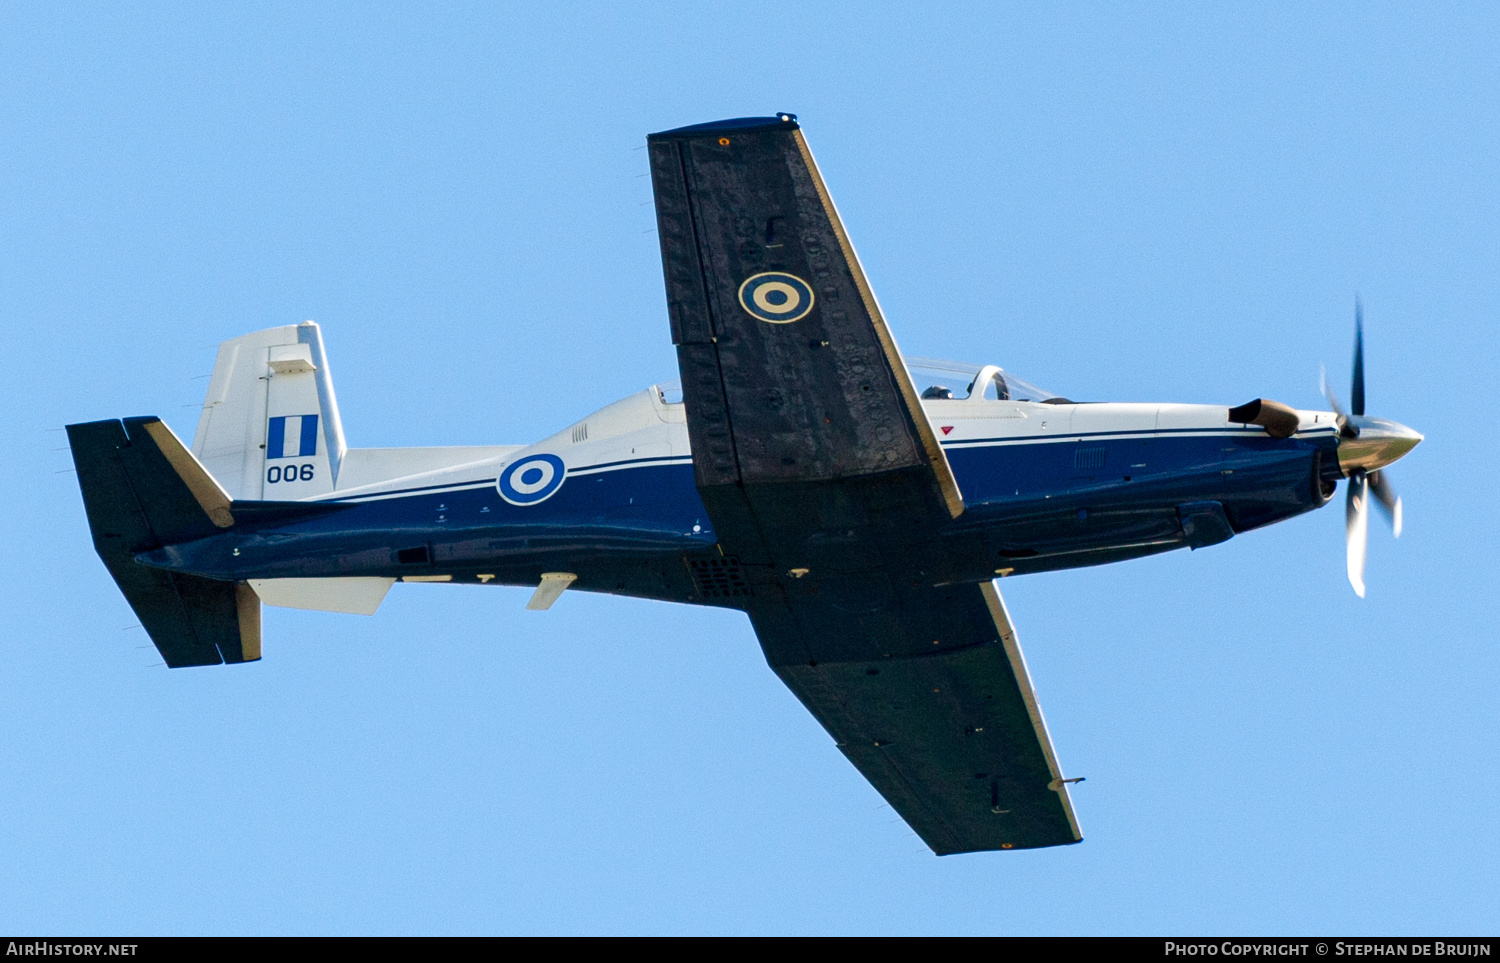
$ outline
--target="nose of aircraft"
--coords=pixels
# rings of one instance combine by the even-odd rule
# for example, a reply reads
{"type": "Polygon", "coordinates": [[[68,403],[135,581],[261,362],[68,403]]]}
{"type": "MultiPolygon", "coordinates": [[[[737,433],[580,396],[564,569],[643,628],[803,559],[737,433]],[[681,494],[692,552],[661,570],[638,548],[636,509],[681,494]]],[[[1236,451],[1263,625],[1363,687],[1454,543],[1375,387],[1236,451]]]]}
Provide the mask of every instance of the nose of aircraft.
{"type": "Polygon", "coordinates": [[[1347,475],[1358,470],[1373,472],[1397,461],[1423,440],[1424,436],[1408,427],[1390,420],[1363,416],[1349,416],[1346,420],[1345,433],[1339,438],[1338,457],[1341,469],[1347,475]]]}

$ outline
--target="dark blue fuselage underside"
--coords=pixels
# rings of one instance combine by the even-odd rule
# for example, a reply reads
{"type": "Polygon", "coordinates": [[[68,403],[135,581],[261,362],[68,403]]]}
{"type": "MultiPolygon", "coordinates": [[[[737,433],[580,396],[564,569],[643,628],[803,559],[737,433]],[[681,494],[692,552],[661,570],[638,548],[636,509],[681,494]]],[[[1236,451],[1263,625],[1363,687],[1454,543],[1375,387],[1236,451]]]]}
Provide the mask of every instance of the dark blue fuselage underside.
{"type": "MultiPolygon", "coordinates": [[[[679,458],[572,468],[555,494],[534,505],[516,506],[501,498],[493,479],[341,502],[341,510],[289,523],[239,524],[218,535],[143,554],[143,563],[225,580],[343,576],[412,577],[447,575],[457,582],[535,585],[544,571],[574,572],[580,589],[690,603],[735,605],[733,594],[709,591],[695,575],[692,560],[718,556],[714,531],[696,491],[691,460],[679,458]]],[[[967,579],[1087,566],[1206,544],[1308,511],[1323,504],[1338,474],[1333,431],[1278,440],[1255,428],[1217,431],[1113,433],[1105,437],[1069,436],[1067,441],[998,439],[950,442],[944,448],[965,499],[965,513],[943,532],[912,532],[912,541],[942,538],[967,579]],[[1204,540],[1191,520],[1205,512],[1217,518],[1223,534],[1204,540]]]]}

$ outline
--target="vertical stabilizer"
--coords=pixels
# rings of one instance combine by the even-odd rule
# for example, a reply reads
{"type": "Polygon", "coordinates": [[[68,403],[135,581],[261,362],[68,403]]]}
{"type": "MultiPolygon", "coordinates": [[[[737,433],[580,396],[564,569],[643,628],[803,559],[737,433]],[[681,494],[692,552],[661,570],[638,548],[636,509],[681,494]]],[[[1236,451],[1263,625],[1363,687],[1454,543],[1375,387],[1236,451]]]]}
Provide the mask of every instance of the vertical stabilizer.
{"type": "Polygon", "coordinates": [[[346,448],[326,355],[318,326],[309,320],[299,325],[271,328],[226,341],[221,344],[193,444],[193,453],[234,500],[297,500],[333,491],[346,448]]]}

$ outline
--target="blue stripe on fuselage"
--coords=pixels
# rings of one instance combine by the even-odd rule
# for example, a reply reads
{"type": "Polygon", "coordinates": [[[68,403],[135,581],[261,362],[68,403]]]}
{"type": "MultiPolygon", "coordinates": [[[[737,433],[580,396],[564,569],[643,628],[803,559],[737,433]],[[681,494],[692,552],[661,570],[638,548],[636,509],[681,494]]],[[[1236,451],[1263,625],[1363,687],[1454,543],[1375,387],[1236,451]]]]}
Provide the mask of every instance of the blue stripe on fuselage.
{"type": "MultiPolygon", "coordinates": [[[[967,505],[1032,497],[1064,497],[1073,492],[1097,488],[1102,484],[1162,480],[1177,476],[1201,479],[1204,475],[1248,469],[1262,462],[1273,462],[1334,444],[1333,431],[1283,440],[1270,438],[1259,428],[1249,432],[1187,429],[1170,431],[1104,432],[1063,435],[1056,438],[1005,438],[945,442],[944,449],[967,505]]],[[[1219,497],[1215,492],[1202,492],[1202,497],[1219,497]]]]}
{"type": "Polygon", "coordinates": [[[622,470],[591,472],[586,468],[568,472],[564,484],[548,499],[534,505],[517,506],[500,499],[493,478],[399,490],[347,499],[354,506],[347,510],[298,522],[298,531],[349,531],[353,529],[414,529],[447,530],[590,525],[646,531],[690,532],[696,523],[701,533],[709,531],[708,521],[695,489],[691,461],[662,464],[663,459],[642,459],[654,463],[622,470]]]}
{"type": "MultiPolygon", "coordinates": [[[[467,481],[443,483],[390,490],[355,496],[340,496],[336,493],[332,493],[317,500],[361,503],[366,501],[385,500],[404,495],[427,492],[442,492],[476,488],[496,484],[497,478],[491,477],[467,481]]],[[[638,467],[692,464],[690,456],[661,456],[621,460],[567,469],[567,477],[573,477],[603,471],[611,471],[633,466],[638,467]]]]}
{"type": "MultiPolygon", "coordinates": [[[[1029,497],[1064,497],[1072,492],[1097,488],[1102,483],[1159,479],[1176,475],[1195,477],[1276,461],[1320,447],[1332,447],[1334,432],[1306,433],[1287,440],[1271,439],[1262,431],[1184,429],[1131,432],[1094,432],[1050,438],[958,440],[943,444],[967,505],[1029,497]],[[1089,457],[1078,460],[1079,449],[1089,449],[1089,457]]],[[[551,499],[533,506],[512,506],[495,495],[493,477],[395,490],[346,499],[372,508],[323,517],[321,523],[343,528],[358,518],[385,525],[426,515],[447,502],[488,508],[487,518],[462,521],[531,526],[585,521],[608,526],[620,522],[651,529],[676,530],[687,517],[707,529],[706,515],[693,483],[690,458],[664,456],[598,463],[569,469],[566,482],[551,499]]],[[[450,516],[445,525],[459,523],[450,516]]],[[[346,501],[333,494],[328,500],[346,501]]]]}
{"type": "MultiPolygon", "coordinates": [[[[599,463],[571,470],[555,494],[539,504],[518,507],[501,499],[492,478],[358,497],[345,510],[264,529],[233,528],[223,534],[244,552],[229,553],[218,538],[166,548],[158,564],[225,578],[374,574],[392,571],[395,550],[416,545],[430,545],[434,567],[472,568],[488,559],[519,562],[543,552],[580,560],[711,550],[716,538],[695,486],[692,462],[680,457],[599,463]]],[[[1249,528],[1315,508],[1310,475],[1315,449],[1333,450],[1337,439],[1331,435],[1275,440],[1260,432],[1105,433],[1051,439],[945,446],[968,509],[960,525],[1002,541],[1018,524],[1035,531],[1036,549],[1051,538],[1045,512],[1072,511],[1165,509],[1196,500],[1216,500],[1249,528]]],[[[1098,550],[1109,551],[1120,534],[1100,527],[1098,550]]],[[[1091,563],[1081,554],[1075,564],[1091,563]]]]}
{"type": "MultiPolygon", "coordinates": [[[[1035,435],[1017,436],[1000,436],[972,439],[944,439],[941,443],[944,448],[972,446],[1057,444],[1084,439],[1203,436],[1270,439],[1260,427],[1248,426],[1243,428],[1161,428],[1083,432],[1062,432],[1050,437],[1040,437],[1035,435]]],[[[1338,431],[1334,426],[1297,432],[1293,440],[1304,440],[1321,436],[1332,436],[1338,431]]]]}

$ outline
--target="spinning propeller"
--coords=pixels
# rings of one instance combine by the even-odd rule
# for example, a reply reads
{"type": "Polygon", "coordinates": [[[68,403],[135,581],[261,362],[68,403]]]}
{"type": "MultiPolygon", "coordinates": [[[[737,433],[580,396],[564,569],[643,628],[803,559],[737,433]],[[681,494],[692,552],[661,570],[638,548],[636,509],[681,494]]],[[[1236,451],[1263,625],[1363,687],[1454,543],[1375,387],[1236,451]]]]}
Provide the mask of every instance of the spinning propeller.
{"type": "Polygon", "coordinates": [[[1351,410],[1345,412],[1323,373],[1322,390],[1337,418],[1339,429],[1338,460],[1349,482],[1346,494],[1346,533],[1348,578],[1359,597],[1365,597],[1364,573],[1367,550],[1369,500],[1372,495],[1391,524],[1394,536],[1399,537],[1402,529],[1402,504],[1382,469],[1399,459],[1423,440],[1423,435],[1393,421],[1365,416],[1365,405],[1362,321],[1362,306],[1356,301],[1356,333],[1351,390],[1351,410]]]}

